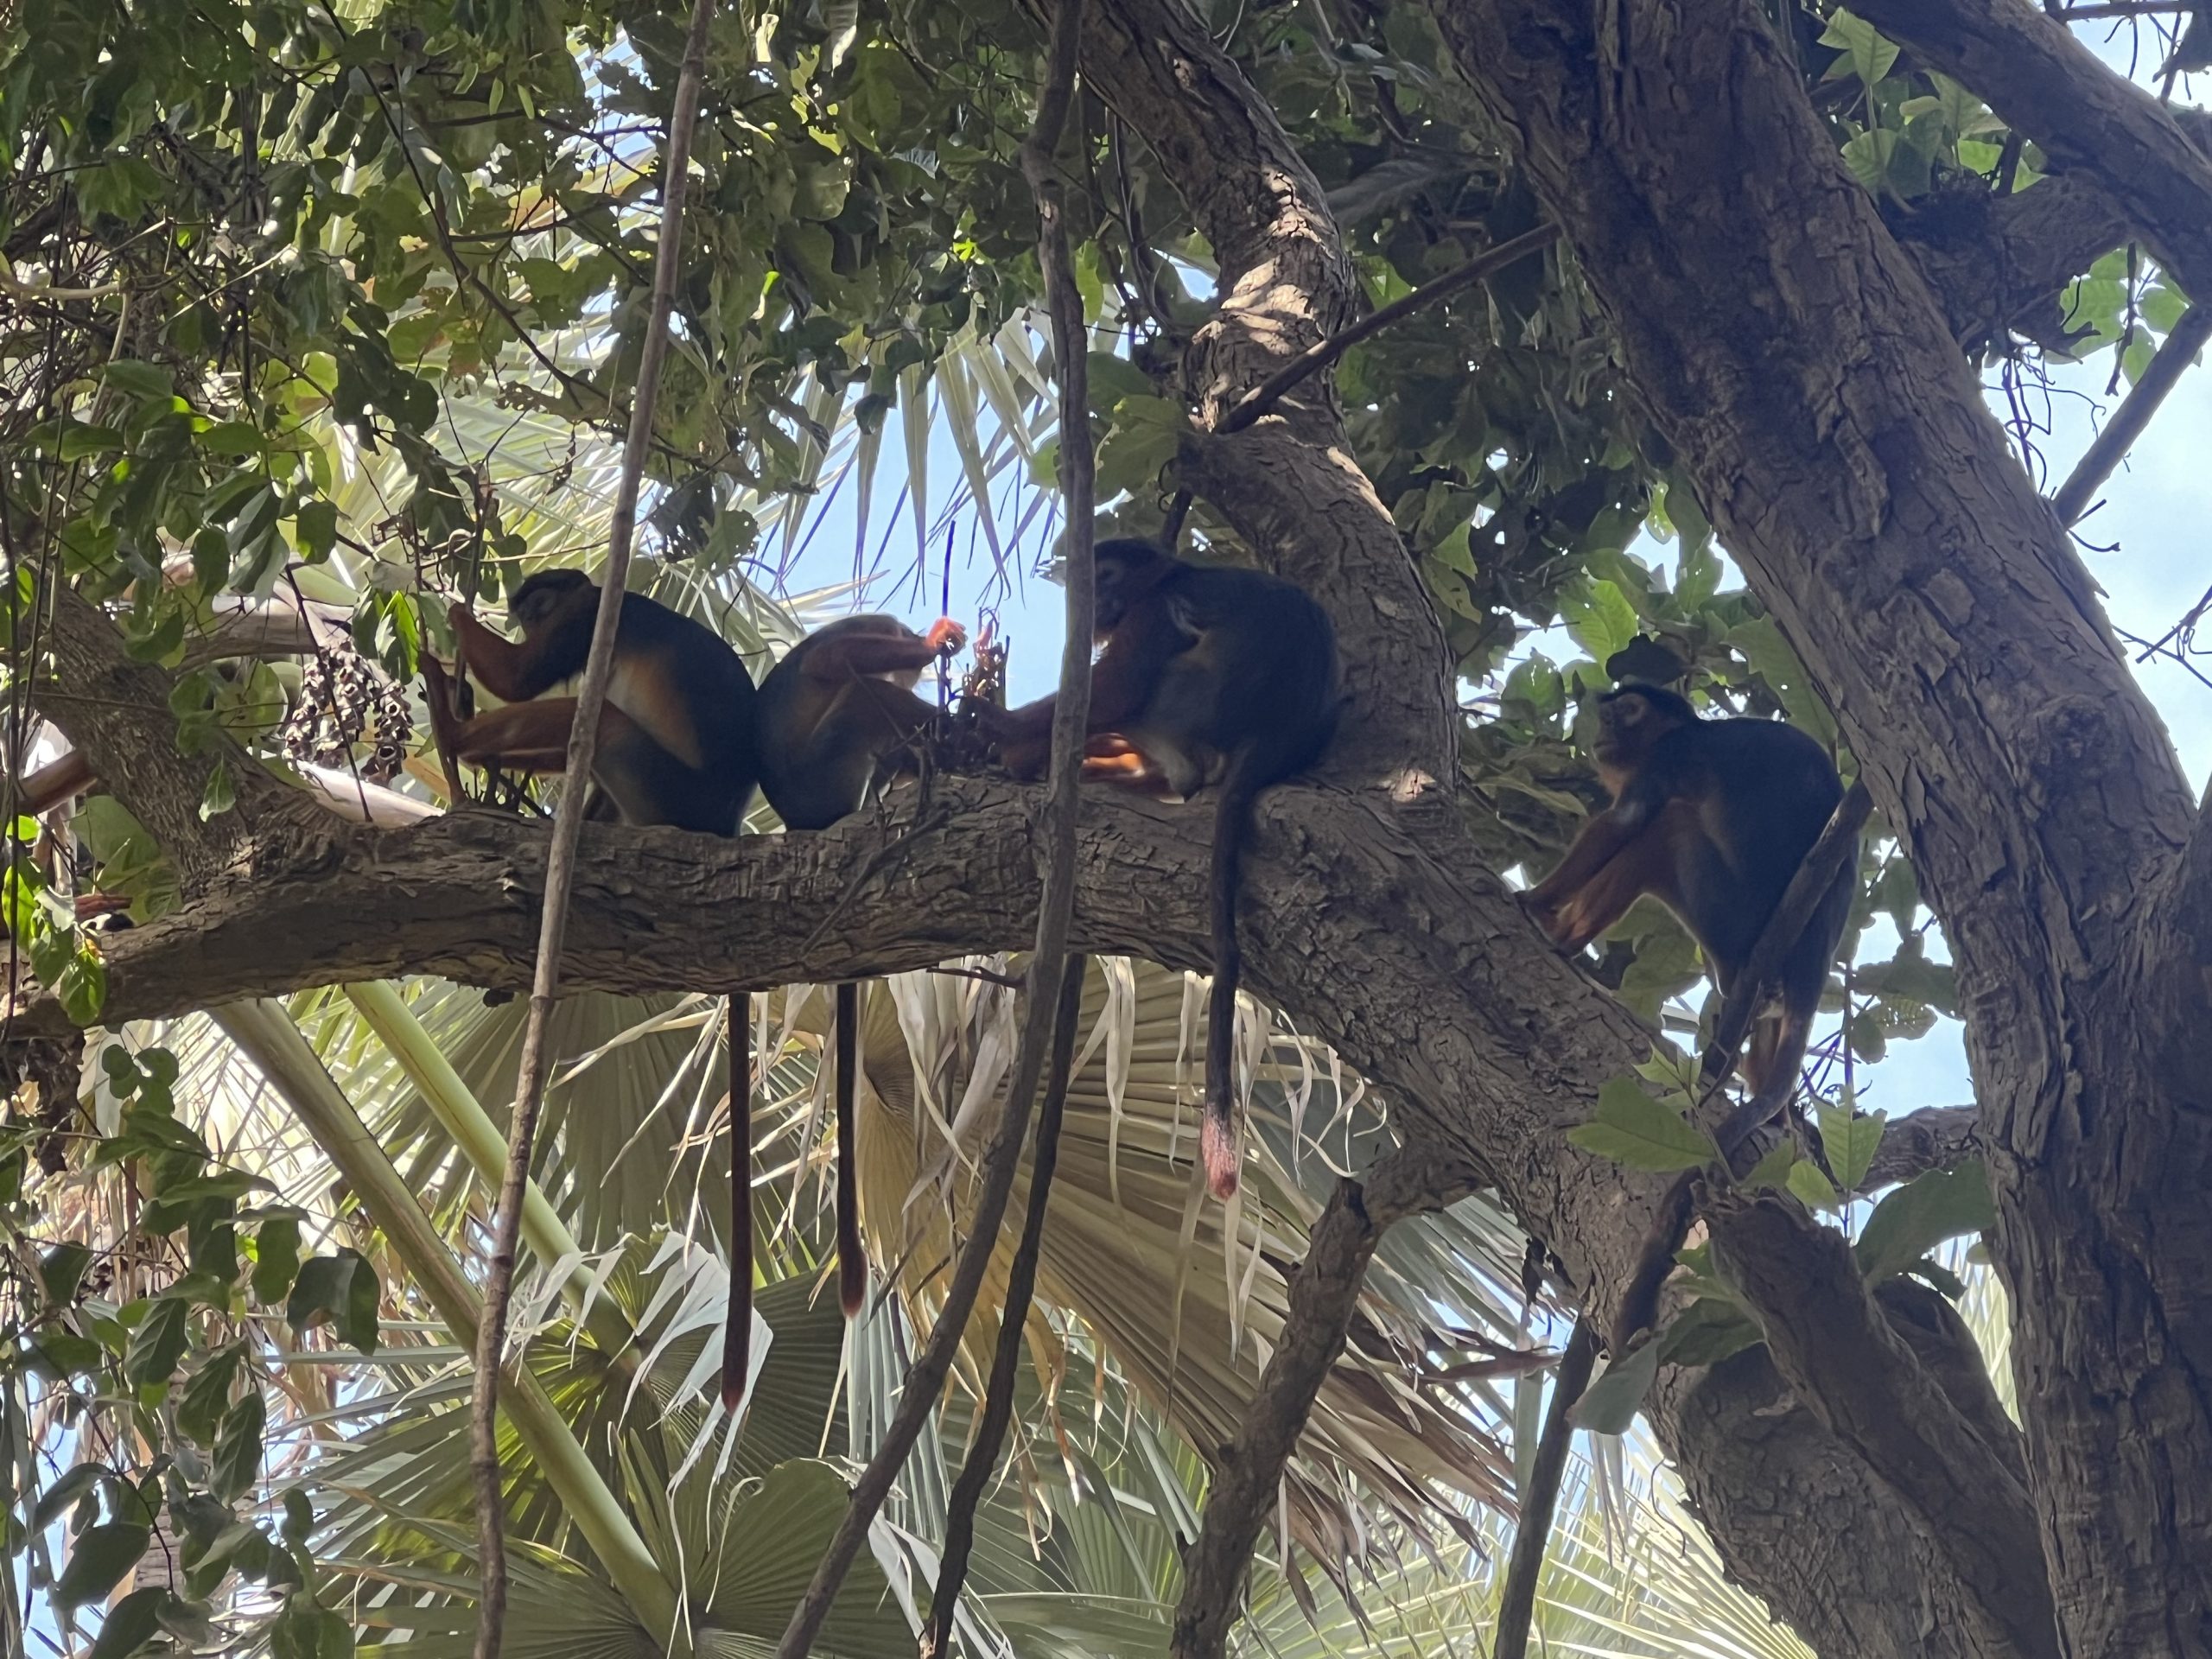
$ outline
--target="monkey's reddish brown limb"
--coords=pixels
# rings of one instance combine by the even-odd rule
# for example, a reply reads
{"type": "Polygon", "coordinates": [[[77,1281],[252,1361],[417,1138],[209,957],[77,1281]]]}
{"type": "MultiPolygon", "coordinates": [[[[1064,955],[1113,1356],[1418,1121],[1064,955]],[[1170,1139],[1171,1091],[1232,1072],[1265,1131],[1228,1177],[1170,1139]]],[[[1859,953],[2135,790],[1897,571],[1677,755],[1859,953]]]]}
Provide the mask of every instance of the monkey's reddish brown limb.
{"type": "Polygon", "coordinates": [[[1805,858],[1757,941],[1735,985],[1730,989],[1700,1071],[1707,1085],[1727,1074],[1769,988],[1778,979],[1783,958],[1804,931],[1813,914],[1847,861],[1856,857],[1859,832],[1872,810],[1871,796],[1862,780],[1851,785],[1805,858]]]}

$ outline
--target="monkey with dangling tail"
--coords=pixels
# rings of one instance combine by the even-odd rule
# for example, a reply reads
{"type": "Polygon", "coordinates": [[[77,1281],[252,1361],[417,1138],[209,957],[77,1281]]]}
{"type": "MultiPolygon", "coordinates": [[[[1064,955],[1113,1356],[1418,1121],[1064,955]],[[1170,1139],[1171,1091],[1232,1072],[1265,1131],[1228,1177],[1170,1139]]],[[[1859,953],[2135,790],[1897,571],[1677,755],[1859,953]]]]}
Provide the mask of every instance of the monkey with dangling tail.
{"type": "MultiPolygon", "coordinates": [[[[759,779],[757,693],[740,657],[718,634],[642,594],[626,593],[618,620],[613,669],[601,722],[592,779],[624,821],[634,826],[664,825],[726,836],[736,836],[759,779]]],[[[564,768],[575,701],[542,696],[585,666],[601,591],[582,570],[557,569],[534,574],[516,590],[508,614],[524,636],[519,643],[502,639],[458,603],[449,612],[463,666],[504,702],[503,707],[463,720],[455,688],[434,658],[424,657],[427,701],[440,753],[446,760],[526,772],[558,772],[564,768]]],[[[730,1238],[733,1309],[725,1340],[723,1397],[733,1407],[741,1396],[749,1359],[753,1243],[750,1219],[750,995],[741,991],[728,998],[732,1187],[730,1238]]]]}
{"type": "MultiPolygon", "coordinates": [[[[908,770],[939,711],[912,691],[925,669],[965,644],[965,630],[949,619],[939,619],[927,635],[918,634],[893,617],[870,614],[840,619],[800,640],[761,683],[755,712],[761,791],[790,830],[825,830],[858,809],[880,770],[908,770]]],[[[841,1306],[849,1319],[861,1312],[867,1288],[867,1263],[859,1230],[855,1169],[858,984],[848,981],[836,987],[833,1012],[836,1128],[836,1230],[841,1306]]],[[[750,1322],[749,1284],[734,1279],[725,1345],[724,1398],[733,1408],[741,1397],[750,1322]]],[[[749,1205],[732,1219],[750,1238],[749,1205]]]]}
{"type": "MultiPolygon", "coordinates": [[[[1236,1190],[1240,1164],[1230,1062],[1240,963],[1235,918],[1241,853],[1258,792],[1315,765],[1333,739],[1341,706],[1334,632],[1325,611],[1299,587],[1262,571],[1190,564],[1144,540],[1106,539],[1094,548],[1098,657],[1092,671],[1084,775],[1179,800],[1211,785],[1219,791],[1210,882],[1214,976],[1210,1000],[1201,1154],[1211,1192],[1224,1199],[1236,1190]]],[[[1054,698],[1047,697],[1012,712],[977,706],[976,721],[1016,776],[1040,775],[1048,759],[1054,698]]]]}

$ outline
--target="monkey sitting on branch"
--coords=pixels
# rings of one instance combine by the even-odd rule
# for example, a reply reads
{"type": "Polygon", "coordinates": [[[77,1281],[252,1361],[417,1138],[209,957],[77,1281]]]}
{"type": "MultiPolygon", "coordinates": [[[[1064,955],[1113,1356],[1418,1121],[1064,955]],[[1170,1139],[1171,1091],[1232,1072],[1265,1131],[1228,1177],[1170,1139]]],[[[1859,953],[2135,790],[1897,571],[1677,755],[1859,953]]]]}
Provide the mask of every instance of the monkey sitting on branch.
{"type": "MultiPolygon", "coordinates": [[[[1781,721],[1746,718],[1703,720],[1681,695],[1645,683],[1627,683],[1600,699],[1594,760],[1612,804],[1590,819],[1559,865],[1524,900],[1556,943],[1577,951],[1597,939],[1646,893],[1661,899],[1697,940],[1728,1009],[1762,991],[1744,980],[1751,958],[1807,858],[1847,798],[1834,761],[1809,735],[1781,721]]],[[[1758,1026],[1738,1066],[1751,1094],[1724,1122],[1716,1141],[1725,1160],[1789,1103],[1856,891],[1856,859],[1846,857],[1818,894],[1800,931],[1784,945],[1772,978],[1779,1007],[1758,1026]]],[[[1685,1173],[1665,1199],[1608,1341],[1615,1359],[1656,1317],[1659,1288],[1690,1224],[1690,1177],[1685,1173]]],[[[1855,843],[1857,822],[1845,821],[1855,843]]]]}
{"type": "MultiPolygon", "coordinates": [[[[753,683],[735,651],[714,631],[639,593],[624,594],[606,701],[601,716],[592,779],[627,824],[670,826],[726,836],[735,836],[755,788],[758,769],[753,683]]],[[[585,666],[599,601],[599,588],[580,569],[555,569],[531,575],[514,594],[508,617],[524,635],[519,644],[500,638],[458,602],[448,610],[463,667],[505,705],[464,720],[454,686],[434,657],[423,657],[426,696],[437,746],[449,770],[454,761],[526,772],[558,773],[564,769],[575,699],[543,696],[585,666]]],[[[460,798],[458,779],[448,775],[449,789],[460,798]]]]}
{"type": "MultiPolygon", "coordinates": [[[[1239,858],[1258,792],[1315,765],[1333,739],[1341,704],[1334,632],[1325,611],[1299,587],[1264,572],[1191,564],[1141,539],[1106,539],[1095,547],[1097,658],[1092,671],[1084,776],[1139,789],[1164,799],[1183,799],[1210,785],[1219,790],[1211,879],[1213,977],[1210,1002],[1201,1154],[1211,1190],[1224,1199],[1236,1190],[1240,1161],[1230,1067],[1236,989],[1242,965],[1235,926],[1239,858]]],[[[1048,759],[1054,699],[1049,696],[1012,712],[976,705],[976,721],[1017,777],[1041,776],[1048,759]]]]}

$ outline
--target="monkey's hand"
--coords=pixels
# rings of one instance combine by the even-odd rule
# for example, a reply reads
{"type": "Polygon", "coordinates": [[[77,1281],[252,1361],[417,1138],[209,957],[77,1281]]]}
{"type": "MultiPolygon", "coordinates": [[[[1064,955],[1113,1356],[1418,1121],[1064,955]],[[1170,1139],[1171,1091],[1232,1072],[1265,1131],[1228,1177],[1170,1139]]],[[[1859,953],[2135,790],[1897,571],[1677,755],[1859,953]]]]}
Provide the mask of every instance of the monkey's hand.
{"type": "Polygon", "coordinates": [[[956,653],[964,646],[967,638],[965,627],[951,619],[941,617],[935,622],[926,636],[926,643],[932,652],[946,655],[956,653]]]}

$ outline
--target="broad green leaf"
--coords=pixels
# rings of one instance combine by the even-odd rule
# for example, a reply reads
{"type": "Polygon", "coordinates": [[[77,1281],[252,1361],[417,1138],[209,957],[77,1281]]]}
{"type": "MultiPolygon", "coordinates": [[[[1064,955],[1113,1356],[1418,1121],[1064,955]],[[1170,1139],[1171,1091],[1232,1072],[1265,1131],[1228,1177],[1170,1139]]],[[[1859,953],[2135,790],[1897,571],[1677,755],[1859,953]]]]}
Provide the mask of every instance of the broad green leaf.
{"type": "Polygon", "coordinates": [[[1624,1362],[1610,1364],[1605,1373],[1592,1384],[1568,1413],[1569,1421],[1576,1427],[1596,1433],[1626,1433],[1656,1380],[1661,1358],[1658,1339],[1654,1338],[1634,1349],[1624,1362]]]}
{"type": "Polygon", "coordinates": [[[165,1383],[174,1376],[188,1342],[188,1306],[183,1299],[166,1295],[153,1303],[142,1324],[133,1332],[124,1365],[124,1376],[133,1384],[141,1387],[165,1383]]]}
{"type": "Polygon", "coordinates": [[[1792,1141],[1785,1137],[1776,1144],[1743,1179],[1742,1185],[1751,1192],[1781,1188],[1786,1185],[1797,1161],[1796,1147],[1792,1141]]]}
{"type": "Polygon", "coordinates": [[[1576,1147],[1631,1168],[1663,1172],[1694,1168],[1711,1161],[1717,1154],[1709,1138],[1693,1126],[1677,1111],[1650,1097],[1630,1078],[1616,1078],[1602,1088],[1594,1120],[1569,1131],[1567,1138],[1576,1147]]]}
{"type": "Polygon", "coordinates": [[[109,1610],[86,1659],[127,1659],[161,1630],[160,1616],[164,1600],[172,1593],[164,1586],[154,1586],[134,1591],[109,1610]]]}
{"type": "Polygon", "coordinates": [[[234,1503],[251,1489],[258,1476],[263,1456],[266,1410],[263,1393],[257,1388],[249,1389],[226,1414],[216,1439],[209,1480],[210,1491],[225,1503],[234,1503]]]}
{"type": "Polygon", "coordinates": [[[40,1492],[32,1510],[32,1527],[35,1531],[44,1532],[96,1486],[110,1471],[105,1465],[80,1462],[40,1492]]]}
{"type": "Polygon", "coordinates": [[[256,1236],[256,1263],[251,1281],[255,1300],[264,1306],[274,1306],[285,1299],[299,1271],[299,1223],[296,1215],[277,1215],[263,1222],[256,1236]]]}
{"type": "Polygon", "coordinates": [[[1869,1281],[1878,1282],[1906,1269],[1941,1243],[1959,1236],[1983,1231],[1994,1224],[1995,1216],[1985,1168],[1978,1160],[1948,1170],[1929,1170],[1885,1197],[1875,1208],[1854,1250],[1859,1267],[1869,1281]]]}
{"type": "Polygon", "coordinates": [[[177,1410],[179,1427],[203,1446],[213,1446],[219,1426],[231,1407],[231,1391],[245,1358],[243,1344],[233,1343],[214,1351],[196,1370],[179,1396],[177,1410]]]}
{"type": "Polygon", "coordinates": [[[1615,582],[1592,579],[1583,584],[1580,592],[1562,598],[1560,608],[1570,637],[1600,664],[1627,647],[1637,636],[1638,623],[1635,609],[1628,596],[1615,582]]]}
{"type": "Polygon", "coordinates": [[[150,1528],[142,1524],[111,1522],[89,1527],[73,1539],[67,1563],[53,1587],[52,1599],[57,1606],[66,1611],[105,1597],[144,1554],[150,1541],[150,1528]]]}
{"type": "Polygon", "coordinates": [[[1881,1140],[1887,1114],[1878,1111],[1854,1117],[1848,1104],[1834,1105],[1824,1100],[1818,1103],[1816,1119],[1822,1152],[1837,1184],[1846,1192],[1855,1192],[1864,1181],[1881,1140]]]}
{"type": "Polygon", "coordinates": [[[355,1251],[342,1248],[331,1256],[315,1256],[302,1263],[288,1302],[286,1319],[296,1333],[329,1319],[340,1338],[366,1354],[373,1354],[377,1349],[378,1282],[374,1267],[355,1251]]]}
{"type": "Polygon", "coordinates": [[[1816,1210],[1834,1211],[1841,1208],[1841,1199],[1833,1184],[1817,1165],[1808,1160],[1799,1160],[1791,1166],[1786,1184],[1789,1191],[1802,1203],[1816,1210]]]}
{"type": "Polygon", "coordinates": [[[1759,1326],[1742,1308],[1724,1297],[1705,1295],[1691,1302],[1669,1320],[1649,1345],[1659,1348],[1662,1363],[1687,1366],[1710,1366],[1763,1340],[1759,1326]]]}
{"type": "Polygon", "coordinates": [[[1845,10],[1835,11],[1819,43],[1841,52],[1844,55],[1830,67],[1824,79],[1836,79],[1847,73],[1854,74],[1869,88],[1887,76],[1899,54],[1899,48],[1879,35],[1872,24],[1845,10]]]}

